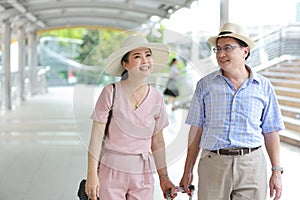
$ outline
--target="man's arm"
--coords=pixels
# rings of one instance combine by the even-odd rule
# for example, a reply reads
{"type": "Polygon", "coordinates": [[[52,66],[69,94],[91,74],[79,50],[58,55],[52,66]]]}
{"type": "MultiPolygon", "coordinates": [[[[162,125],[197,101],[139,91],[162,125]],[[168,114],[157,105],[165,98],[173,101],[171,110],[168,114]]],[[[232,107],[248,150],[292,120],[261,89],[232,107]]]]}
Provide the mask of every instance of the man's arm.
{"type": "MultiPolygon", "coordinates": [[[[280,158],[280,142],[279,131],[274,131],[276,132],[265,133],[264,136],[266,149],[269,156],[272,167],[281,167],[280,158]]],[[[274,200],[278,200],[281,196],[282,190],[282,188],[281,171],[275,170],[273,170],[270,179],[269,183],[270,191],[270,197],[274,196],[274,200]]]]}

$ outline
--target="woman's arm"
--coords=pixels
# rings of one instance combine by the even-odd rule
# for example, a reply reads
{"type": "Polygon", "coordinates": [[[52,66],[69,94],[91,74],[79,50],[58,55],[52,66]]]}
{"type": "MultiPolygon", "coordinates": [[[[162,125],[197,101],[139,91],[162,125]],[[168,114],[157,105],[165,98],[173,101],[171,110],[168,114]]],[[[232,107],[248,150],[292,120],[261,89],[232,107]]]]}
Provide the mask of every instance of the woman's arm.
{"type": "Polygon", "coordinates": [[[162,131],[157,134],[155,134],[152,138],[152,143],[151,147],[153,154],[157,170],[157,172],[159,176],[161,189],[162,189],[165,198],[166,198],[166,194],[169,190],[171,192],[171,196],[173,199],[176,195],[175,192],[175,188],[174,184],[170,181],[168,174],[166,162],[165,148],[165,144],[163,134],[163,132],[162,131]]]}
{"type": "Polygon", "coordinates": [[[100,154],[102,146],[102,142],[105,126],[105,124],[96,122],[97,121],[93,121],[91,136],[89,144],[88,153],[88,167],[87,174],[86,189],[86,193],[89,197],[90,199],[95,200],[99,197],[99,189],[100,185],[99,183],[97,171],[100,154]]]}
{"type": "Polygon", "coordinates": [[[188,186],[188,185],[192,183],[193,179],[193,169],[200,150],[199,144],[200,144],[203,128],[200,128],[195,126],[191,126],[189,133],[188,148],[187,156],[186,159],[185,163],[184,172],[182,178],[180,182],[180,185],[184,187],[185,192],[186,192],[190,195],[191,195],[191,191],[189,191],[188,186]]]}

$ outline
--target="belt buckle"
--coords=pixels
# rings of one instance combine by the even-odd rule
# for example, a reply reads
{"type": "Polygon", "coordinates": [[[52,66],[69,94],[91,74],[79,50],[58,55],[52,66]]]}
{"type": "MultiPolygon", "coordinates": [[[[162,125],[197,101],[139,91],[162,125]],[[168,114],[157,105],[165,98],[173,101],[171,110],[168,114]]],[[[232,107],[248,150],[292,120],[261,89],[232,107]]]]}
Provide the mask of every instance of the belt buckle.
{"type": "Polygon", "coordinates": [[[228,152],[229,155],[234,155],[232,156],[240,155],[240,149],[229,149],[228,152]]]}

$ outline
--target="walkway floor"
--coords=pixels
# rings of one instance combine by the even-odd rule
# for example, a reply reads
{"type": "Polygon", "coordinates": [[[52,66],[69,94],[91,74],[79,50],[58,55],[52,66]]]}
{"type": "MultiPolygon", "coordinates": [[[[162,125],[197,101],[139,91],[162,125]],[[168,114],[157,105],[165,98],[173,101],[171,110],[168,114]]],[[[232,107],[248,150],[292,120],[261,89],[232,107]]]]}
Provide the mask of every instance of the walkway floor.
{"type": "MultiPolygon", "coordinates": [[[[77,200],[76,194],[79,182],[86,175],[87,147],[91,124],[90,115],[93,107],[94,99],[98,92],[95,88],[80,86],[75,87],[55,88],[50,88],[47,94],[35,96],[25,102],[15,110],[1,113],[0,126],[0,199],[7,200],[77,200]]],[[[171,123],[165,132],[170,177],[178,185],[182,174],[186,150],[187,133],[188,128],[184,123],[186,110],[178,110],[174,111],[168,106],[169,117],[171,123]]],[[[282,177],[283,179],[284,188],[282,200],[289,200],[298,199],[298,183],[300,179],[299,167],[300,165],[300,148],[283,143],[281,144],[282,155],[282,161],[285,171],[282,177]]],[[[155,177],[155,200],[159,200],[163,199],[159,186],[157,177],[155,177]]],[[[183,193],[175,199],[188,199],[183,193]]],[[[195,194],[193,199],[197,199],[195,194]]],[[[193,184],[197,185],[197,181],[193,184]]]]}

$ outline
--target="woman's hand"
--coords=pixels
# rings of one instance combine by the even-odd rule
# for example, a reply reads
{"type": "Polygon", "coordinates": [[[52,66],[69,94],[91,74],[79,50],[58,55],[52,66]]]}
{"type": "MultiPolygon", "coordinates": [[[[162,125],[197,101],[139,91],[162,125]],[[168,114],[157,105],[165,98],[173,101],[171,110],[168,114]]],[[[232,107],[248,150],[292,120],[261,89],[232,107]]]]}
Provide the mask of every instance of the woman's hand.
{"type": "Polygon", "coordinates": [[[162,191],[164,195],[164,198],[167,198],[167,192],[171,192],[170,193],[172,199],[176,197],[177,195],[175,186],[170,180],[167,176],[164,176],[160,177],[160,184],[162,191]]]}
{"type": "Polygon", "coordinates": [[[98,176],[96,175],[91,175],[87,177],[85,188],[85,191],[89,198],[89,199],[93,200],[97,200],[99,197],[99,190],[100,186],[98,176]]]}

